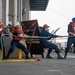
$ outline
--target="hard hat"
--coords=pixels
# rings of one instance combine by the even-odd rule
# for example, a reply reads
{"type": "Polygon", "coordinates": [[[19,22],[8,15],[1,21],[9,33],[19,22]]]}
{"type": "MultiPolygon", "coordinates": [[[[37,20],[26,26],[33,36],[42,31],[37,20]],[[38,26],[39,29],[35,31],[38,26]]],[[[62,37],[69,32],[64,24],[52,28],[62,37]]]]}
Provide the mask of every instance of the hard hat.
{"type": "Polygon", "coordinates": [[[20,25],[20,23],[18,21],[15,26],[20,25]]]}
{"type": "Polygon", "coordinates": [[[8,24],[10,27],[12,25],[12,21],[9,21],[8,24]]]}
{"type": "Polygon", "coordinates": [[[71,19],[73,20],[71,21],[75,21],[75,17],[71,19]]]}

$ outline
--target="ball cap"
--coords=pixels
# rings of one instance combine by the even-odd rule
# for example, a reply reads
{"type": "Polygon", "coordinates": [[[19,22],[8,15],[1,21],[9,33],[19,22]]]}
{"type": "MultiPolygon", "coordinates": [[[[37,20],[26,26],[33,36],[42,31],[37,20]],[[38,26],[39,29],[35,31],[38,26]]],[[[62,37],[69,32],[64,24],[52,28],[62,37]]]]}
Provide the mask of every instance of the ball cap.
{"type": "Polygon", "coordinates": [[[49,28],[50,26],[49,27],[46,23],[45,25],[44,23],[43,28],[49,28]]]}

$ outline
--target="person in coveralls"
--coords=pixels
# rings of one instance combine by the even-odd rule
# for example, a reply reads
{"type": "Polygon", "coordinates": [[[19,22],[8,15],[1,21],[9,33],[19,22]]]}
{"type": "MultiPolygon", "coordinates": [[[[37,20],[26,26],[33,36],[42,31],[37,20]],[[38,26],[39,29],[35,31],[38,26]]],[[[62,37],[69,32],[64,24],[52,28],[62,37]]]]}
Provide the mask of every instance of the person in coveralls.
{"type": "Polygon", "coordinates": [[[49,34],[49,27],[46,23],[43,27],[43,29],[40,34],[41,37],[51,37],[49,38],[41,38],[40,43],[41,41],[42,46],[45,48],[49,48],[48,52],[46,56],[46,58],[54,58],[50,56],[50,52],[51,53],[54,48],[58,56],[57,59],[62,59],[61,55],[59,53],[59,49],[56,44],[52,44],[54,43],[47,41],[50,40],[52,38],[62,37],[60,36],[51,34],[50,32],[49,34]]]}
{"type": "Polygon", "coordinates": [[[65,53],[64,58],[66,58],[67,54],[71,48],[71,47],[73,43],[75,46],[75,36],[74,38],[75,34],[75,17],[74,19],[73,17],[72,22],[69,23],[68,27],[68,31],[67,31],[69,35],[69,36],[73,36],[72,37],[68,37],[67,46],[66,50],[65,48],[65,53]]]}
{"type": "Polygon", "coordinates": [[[22,49],[22,50],[26,55],[26,59],[29,59],[28,55],[28,51],[25,46],[21,43],[20,44],[20,40],[26,40],[24,39],[28,37],[28,35],[25,35],[22,29],[22,26],[18,25],[14,27],[14,31],[12,32],[13,38],[13,39],[11,43],[11,48],[9,50],[6,58],[9,58],[10,54],[14,51],[15,47],[17,47],[21,49],[22,49]]]}
{"type": "Polygon", "coordinates": [[[4,43],[2,38],[2,35],[6,32],[4,30],[5,27],[4,26],[1,20],[0,20],[0,49],[3,50],[3,59],[5,59],[5,47],[4,47],[4,43]],[[3,43],[1,44],[1,43],[3,43]],[[1,42],[2,41],[2,42],[1,42]]]}

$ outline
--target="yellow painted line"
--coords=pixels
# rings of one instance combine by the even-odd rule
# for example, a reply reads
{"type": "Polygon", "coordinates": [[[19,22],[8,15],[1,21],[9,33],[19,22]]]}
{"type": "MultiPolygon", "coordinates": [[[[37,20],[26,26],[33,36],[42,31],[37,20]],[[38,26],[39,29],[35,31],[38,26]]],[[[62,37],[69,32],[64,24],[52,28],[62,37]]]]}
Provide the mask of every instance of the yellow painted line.
{"type": "MultiPolygon", "coordinates": [[[[1,62],[35,62],[39,60],[36,59],[4,59],[6,60],[3,59],[1,60],[0,61],[1,62]]],[[[52,59],[44,59],[42,60],[39,61],[46,62],[52,62],[52,59]]]]}
{"type": "Polygon", "coordinates": [[[31,59],[20,59],[22,60],[18,59],[9,59],[7,60],[0,60],[0,62],[35,62],[37,60],[31,59]]]}

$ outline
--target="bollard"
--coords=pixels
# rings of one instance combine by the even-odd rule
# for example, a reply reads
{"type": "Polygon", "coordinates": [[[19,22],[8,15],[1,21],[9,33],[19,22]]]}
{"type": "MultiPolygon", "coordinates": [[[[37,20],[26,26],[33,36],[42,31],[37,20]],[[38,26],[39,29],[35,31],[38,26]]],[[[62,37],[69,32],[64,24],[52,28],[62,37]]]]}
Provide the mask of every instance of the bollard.
{"type": "MultiPolygon", "coordinates": [[[[18,58],[21,59],[22,59],[22,50],[18,48],[18,58]]],[[[24,46],[27,48],[26,42],[24,42],[24,46]]]]}
{"type": "Polygon", "coordinates": [[[18,58],[21,59],[22,59],[22,50],[18,48],[18,58]]]}

